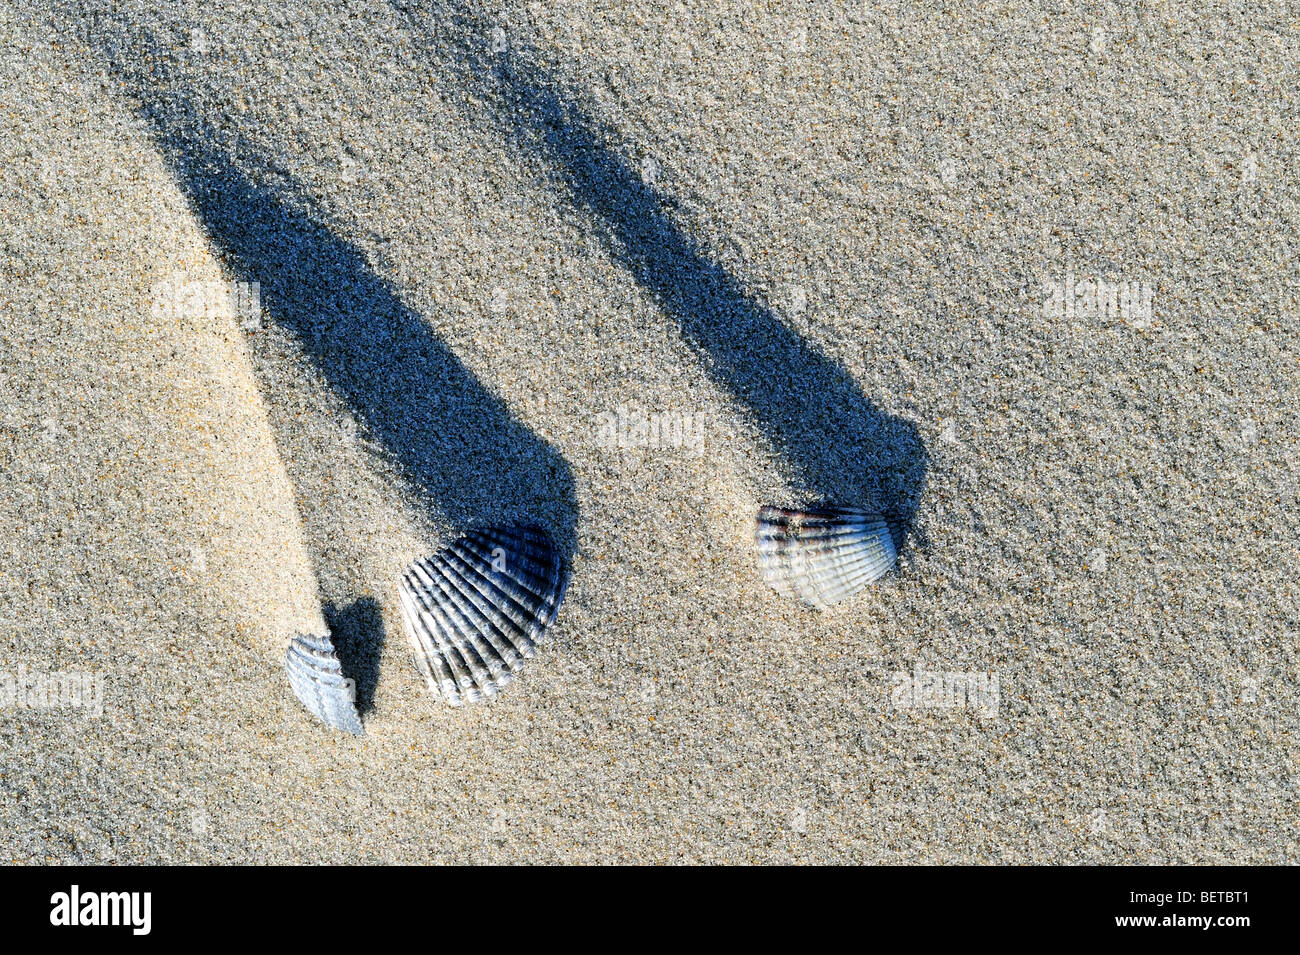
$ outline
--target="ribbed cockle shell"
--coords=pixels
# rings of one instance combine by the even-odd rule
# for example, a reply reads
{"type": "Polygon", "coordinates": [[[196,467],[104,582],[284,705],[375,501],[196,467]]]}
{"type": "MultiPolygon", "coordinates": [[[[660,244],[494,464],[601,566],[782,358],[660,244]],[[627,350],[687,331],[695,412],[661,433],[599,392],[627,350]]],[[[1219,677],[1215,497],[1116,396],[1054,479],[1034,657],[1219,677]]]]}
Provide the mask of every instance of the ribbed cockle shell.
{"type": "Polygon", "coordinates": [[[431,689],[453,706],[495,696],[534,653],[557,613],[567,582],[562,560],[549,535],[538,527],[486,528],[469,534],[431,557],[414,560],[402,574],[399,591],[406,627],[418,665],[431,689]]]}
{"type": "Polygon", "coordinates": [[[286,668],[292,691],[311,713],[330,726],[357,735],[362,735],[363,731],[355,700],[355,683],[343,675],[341,665],[330,637],[321,635],[298,635],[291,640],[286,655],[286,668]]]}
{"type": "Polygon", "coordinates": [[[759,566],[765,580],[778,593],[799,598],[813,607],[826,609],[886,574],[894,565],[897,557],[895,542],[888,520],[881,515],[848,508],[800,510],[766,506],[759,511],[756,527],[759,566]]]}

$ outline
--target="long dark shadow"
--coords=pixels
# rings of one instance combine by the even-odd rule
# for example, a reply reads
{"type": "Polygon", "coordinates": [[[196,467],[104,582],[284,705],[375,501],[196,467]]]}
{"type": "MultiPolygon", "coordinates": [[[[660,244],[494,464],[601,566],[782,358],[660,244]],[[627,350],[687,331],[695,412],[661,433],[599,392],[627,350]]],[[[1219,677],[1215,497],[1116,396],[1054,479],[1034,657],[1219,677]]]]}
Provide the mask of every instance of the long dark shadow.
{"type": "Polygon", "coordinates": [[[269,188],[253,184],[209,136],[191,138],[169,131],[160,139],[207,230],[243,279],[260,282],[262,302],[274,319],[298,335],[306,352],[337,392],[345,398],[427,502],[460,528],[500,519],[548,522],[561,545],[571,548],[577,508],[573,479],[567,461],[514,417],[498,397],[489,392],[433,332],[423,318],[405,305],[388,283],[373,272],[359,251],[317,220],[269,188]]]}
{"type": "MultiPolygon", "coordinates": [[[[501,399],[483,386],[429,326],[367,262],[361,251],[335,233],[292,179],[270,167],[254,143],[220,134],[194,105],[194,94],[180,81],[158,84],[156,71],[147,81],[137,75],[146,50],[159,48],[128,29],[126,43],[119,34],[106,56],[141,101],[144,114],[169,165],[227,266],[243,281],[260,283],[261,304],[273,319],[294,334],[324,379],[347,403],[431,513],[441,513],[458,530],[489,523],[530,522],[548,528],[564,555],[573,554],[578,508],[572,469],[558,452],[513,416],[501,399]]],[[[358,611],[347,619],[363,622],[367,615],[358,611]]],[[[153,63],[166,63],[166,54],[154,54],[153,63]]]]}
{"type": "Polygon", "coordinates": [[[518,149],[542,156],[568,203],[590,221],[614,257],[626,267],[701,354],[707,372],[750,408],[758,423],[791,465],[795,485],[814,502],[875,506],[893,514],[907,536],[925,484],[928,454],[914,423],[878,410],[843,368],[790,329],[768,306],[751,294],[670,217],[671,197],[646,183],[624,156],[610,145],[620,138],[591,116],[515,35],[491,49],[494,24],[466,5],[447,2],[405,3],[394,0],[434,68],[471,87],[488,105],[490,124],[518,149]]]}

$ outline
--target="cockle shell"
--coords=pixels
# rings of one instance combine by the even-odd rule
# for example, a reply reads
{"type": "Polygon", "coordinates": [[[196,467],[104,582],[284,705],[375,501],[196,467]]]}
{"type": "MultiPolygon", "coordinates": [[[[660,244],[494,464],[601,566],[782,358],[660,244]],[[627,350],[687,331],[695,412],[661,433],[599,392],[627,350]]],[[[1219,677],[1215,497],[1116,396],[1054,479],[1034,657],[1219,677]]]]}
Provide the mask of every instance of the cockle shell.
{"type": "Polygon", "coordinates": [[[778,593],[799,598],[816,608],[825,609],[844,599],[888,572],[896,562],[897,552],[889,521],[881,515],[848,508],[831,508],[807,511],[765,506],[759,512],[756,529],[759,566],[765,580],[778,593]]]}
{"type": "Polygon", "coordinates": [[[419,667],[432,691],[454,706],[495,696],[533,654],[559,609],[567,581],[560,554],[548,534],[538,527],[489,528],[472,532],[431,557],[414,560],[404,572],[398,589],[406,628],[419,667]]]}
{"type": "Polygon", "coordinates": [[[320,635],[298,635],[291,640],[286,655],[286,669],[293,692],[311,713],[332,727],[357,735],[364,733],[356,706],[354,682],[343,676],[341,665],[330,637],[320,635]]]}

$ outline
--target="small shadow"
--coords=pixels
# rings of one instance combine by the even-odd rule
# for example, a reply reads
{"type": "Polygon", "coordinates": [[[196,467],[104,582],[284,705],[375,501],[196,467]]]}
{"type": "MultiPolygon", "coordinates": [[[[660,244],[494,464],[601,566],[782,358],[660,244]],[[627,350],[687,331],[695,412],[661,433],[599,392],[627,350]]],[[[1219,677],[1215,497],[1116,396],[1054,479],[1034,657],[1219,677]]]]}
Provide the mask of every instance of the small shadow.
{"type": "Polygon", "coordinates": [[[434,66],[481,95],[490,125],[521,152],[542,157],[565,202],[589,222],[610,253],[654,299],[696,349],[708,374],[751,409],[756,421],[785,458],[803,503],[871,507],[892,516],[903,539],[911,536],[913,518],[924,489],[928,455],[915,423],[877,409],[842,367],[804,339],[722,267],[670,215],[675,199],[646,182],[624,155],[611,145],[622,138],[590,115],[516,35],[506,39],[469,5],[436,1],[425,4],[392,3],[403,14],[434,66]]]}
{"type": "Polygon", "coordinates": [[[378,684],[381,654],[385,641],[385,630],[379,603],[372,597],[364,597],[341,607],[333,603],[325,603],[324,613],[344,677],[354,680],[358,712],[363,715],[373,709],[375,691],[378,684]]]}

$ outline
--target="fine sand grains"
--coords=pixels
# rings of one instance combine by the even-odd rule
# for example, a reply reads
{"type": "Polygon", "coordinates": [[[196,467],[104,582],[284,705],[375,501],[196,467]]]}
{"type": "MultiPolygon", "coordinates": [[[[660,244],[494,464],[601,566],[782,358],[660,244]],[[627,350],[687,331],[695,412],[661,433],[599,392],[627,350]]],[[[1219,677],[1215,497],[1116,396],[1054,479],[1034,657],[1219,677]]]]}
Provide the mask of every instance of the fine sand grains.
{"type": "Polygon", "coordinates": [[[1093,15],[1026,4],[500,4],[273,1],[254,5],[36,2],[0,14],[0,671],[89,672],[105,681],[101,716],[74,708],[0,709],[0,857],[19,861],[1278,862],[1296,861],[1296,359],[1295,24],[1248,3],[1125,5],[1093,15]],[[400,568],[472,524],[522,520],[546,526],[568,558],[572,578],[548,645],[493,704],[451,710],[427,693],[406,649],[396,588],[400,568]],[[752,542],[756,508],[877,485],[905,497],[914,528],[897,572],[823,614],[781,598],[761,583],[752,542]],[[326,733],[289,694],[279,657],[291,631],[320,627],[322,614],[358,669],[365,737],[326,733]],[[1138,290],[1127,311],[1096,292],[1138,290]]]}

